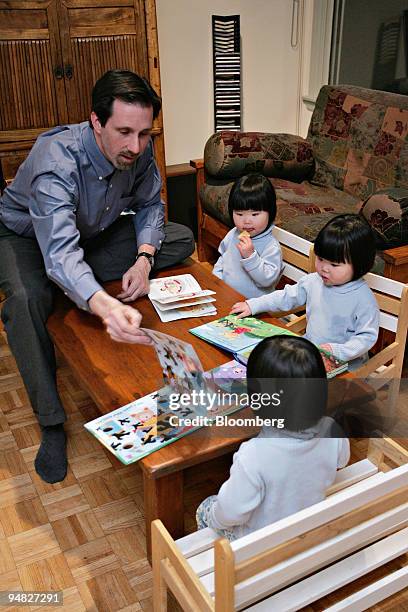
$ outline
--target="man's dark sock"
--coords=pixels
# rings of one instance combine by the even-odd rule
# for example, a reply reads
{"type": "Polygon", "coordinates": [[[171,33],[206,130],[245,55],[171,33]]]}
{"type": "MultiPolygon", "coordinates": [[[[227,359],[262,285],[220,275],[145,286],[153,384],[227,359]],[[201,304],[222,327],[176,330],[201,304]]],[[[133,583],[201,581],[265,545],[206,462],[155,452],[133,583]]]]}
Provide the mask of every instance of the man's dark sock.
{"type": "Polygon", "coordinates": [[[35,470],[43,480],[51,484],[61,481],[66,477],[67,469],[66,440],[66,436],[63,424],[51,426],[41,426],[42,434],[42,441],[35,459],[35,470]]]}

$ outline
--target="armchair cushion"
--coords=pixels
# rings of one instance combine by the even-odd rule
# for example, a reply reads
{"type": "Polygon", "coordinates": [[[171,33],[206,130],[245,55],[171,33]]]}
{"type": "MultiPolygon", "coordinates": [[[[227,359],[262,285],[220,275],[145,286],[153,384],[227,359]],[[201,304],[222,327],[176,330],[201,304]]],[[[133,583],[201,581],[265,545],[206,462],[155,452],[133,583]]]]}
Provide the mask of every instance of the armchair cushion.
{"type": "MultiPolygon", "coordinates": [[[[313,242],[321,228],[334,216],[344,213],[358,213],[361,207],[361,202],[349,194],[328,186],[318,187],[306,181],[299,184],[281,179],[270,179],[277,193],[277,212],[276,225],[296,235],[313,242]]],[[[227,204],[230,190],[233,182],[212,180],[211,184],[208,180],[200,189],[200,195],[203,211],[211,217],[216,219],[226,226],[231,227],[227,204]]],[[[384,261],[378,253],[372,272],[382,275],[384,268],[384,261]]]]}
{"type": "Polygon", "coordinates": [[[401,245],[408,244],[408,189],[400,188],[388,188],[377,192],[366,200],[363,204],[360,211],[362,215],[370,224],[376,236],[378,247],[382,249],[390,248],[401,245]]]}
{"type": "Polygon", "coordinates": [[[272,134],[253,132],[244,132],[222,131],[211,136],[205,146],[204,158],[206,171],[216,179],[234,179],[250,172],[260,172],[266,176],[286,179],[299,182],[311,177],[314,169],[314,162],[311,144],[301,137],[287,134],[272,134]]]}
{"type": "MultiPolygon", "coordinates": [[[[299,184],[281,179],[270,179],[277,193],[277,210],[276,225],[308,240],[314,241],[318,232],[332,217],[345,212],[358,213],[361,204],[356,198],[332,187],[318,187],[306,181],[299,184]]],[[[200,192],[200,199],[205,212],[230,227],[232,222],[229,217],[227,204],[230,190],[233,183],[224,181],[207,181],[203,186],[200,192]]]]}
{"type": "Polygon", "coordinates": [[[394,186],[408,188],[408,113],[406,96],[393,94],[356,87],[355,86],[323,86],[319,93],[309,129],[308,140],[313,144],[313,153],[316,164],[316,170],[312,180],[314,184],[331,186],[349,193],[359,199],[365,200],[379,190],[394,186]]]}

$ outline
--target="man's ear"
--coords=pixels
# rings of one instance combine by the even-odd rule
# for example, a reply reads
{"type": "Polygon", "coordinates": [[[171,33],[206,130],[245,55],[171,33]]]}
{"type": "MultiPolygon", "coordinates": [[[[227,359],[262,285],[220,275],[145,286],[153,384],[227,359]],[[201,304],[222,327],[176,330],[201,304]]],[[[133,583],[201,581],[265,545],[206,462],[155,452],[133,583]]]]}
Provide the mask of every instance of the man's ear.
{"type": "Polygon", "coordinates": [[[100,122],[95,112],[93,111],[92,111],[90,116],[91,122],[95,132],[99,134],[101,133],[101,129],[102,127],[100,122]]]}

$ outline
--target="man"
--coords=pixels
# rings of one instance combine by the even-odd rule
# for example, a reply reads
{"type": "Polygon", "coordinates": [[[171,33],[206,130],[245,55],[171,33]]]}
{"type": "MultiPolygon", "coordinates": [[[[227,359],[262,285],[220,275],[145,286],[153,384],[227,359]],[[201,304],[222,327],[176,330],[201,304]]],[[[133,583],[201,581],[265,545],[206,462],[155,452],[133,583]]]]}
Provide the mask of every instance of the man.
{"type": "Polygon", "coordinates": [[[92,92],[92,109],[90,122],[56,128],[40,136],[13,181],[0,200],[0,287],[7,296],[2,309],[2,318],[9,342],[42,430],[42,441],[35,460],[35,469],[44,481],[53,483],[64,479],[67,471],[66,440],[63,423],[67,419],[57,391],[54,348],[46,328],[46,321],[52,310],[56,284],[80,307],[101,317],[112,340],[148,344],[149,340],[139,328],[142,315],[128,304],[149,291],[149,271],[171,265],[190,255],[195,247],[193,237],[189,229],[176,224],[164,224],[164,209],[160,197],[161,179],[154,159],[151,138],[152,121],[160,112],[161,100],[147,82],[131,71],[111,70],[98,80],[92,92]],[[122,290],[116,298],[108,295],[101,286],[102,282],[122,277],[122,290]]]}

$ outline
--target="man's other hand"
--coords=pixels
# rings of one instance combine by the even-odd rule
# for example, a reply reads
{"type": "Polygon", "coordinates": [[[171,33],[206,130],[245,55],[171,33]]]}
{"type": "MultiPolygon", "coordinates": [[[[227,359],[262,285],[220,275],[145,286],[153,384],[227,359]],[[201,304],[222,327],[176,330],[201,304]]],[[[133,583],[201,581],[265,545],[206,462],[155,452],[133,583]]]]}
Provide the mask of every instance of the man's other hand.
{"type": "Polygon", "coordinates": [[[92,312],[100,317],[105,325],[108,333],[114,341],[150,345],[152,341],[140,328],[142,317],[139,311],[130,306],[123,304],[116,299],[110,296],[102,290],[95,293],[89,300],[89,305],[92,312]]]}
{"type": "Polygon", "coordinates": [[[118,299],[124,302],[129,302],[133,301],[149,292],[149,275],[151,267],[147,257],[140,257],[135,263],[122,277],[122,292],[116,296],[118,299]]]}

